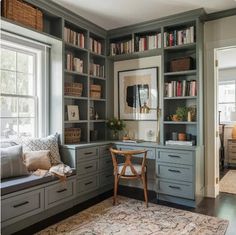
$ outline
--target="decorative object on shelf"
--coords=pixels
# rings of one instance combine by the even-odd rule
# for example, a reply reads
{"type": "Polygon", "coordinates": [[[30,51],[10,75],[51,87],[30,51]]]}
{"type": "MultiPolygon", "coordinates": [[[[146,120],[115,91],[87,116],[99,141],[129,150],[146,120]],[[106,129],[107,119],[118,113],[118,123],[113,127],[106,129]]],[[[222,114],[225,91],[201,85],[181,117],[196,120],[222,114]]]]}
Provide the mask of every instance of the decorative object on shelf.
{"type": "Polygon", "coordinates": [[[79,120],[79,107],[76,105],[67,105],[68,120],[71,121],[75,121],[79,120]]]}
{"type": "Polygon", "coordinates": [[[94,118],[94,108],[92,107],[90,107],[89,112],[89,116],[92,121],[94,118]]]}
{"type": "Polygon", "coordinates": [[[188,112],[190,112],[190,117],[192,122],[195,121],[196,121],[197,108],[196,105],[193,105],[188,107],[188,112]]]}
{"type": "Polygon", "coordinates": [[[177,141],[178,139],[178,133],[176,132],[172,132],[172,140],[177,141]]]}
{"type": "Polygon", "coordinates": [[[100,99],[101,97],[101,85],[90,84],[90,96],[91,98],[100,99]]]}
{"type": "Polygon", "coordinates": [[[4,0],[3,3],[3,10],[2,8],[3,17],[5,17],[9,19],[25,25],[40,31],[43,31],[43,12],[38,9],[30,4],[26,3],[21,0],[4,0]]]}
{"type": "Polygon", "coordinates": [[[90,75],[99,77],[104,78],[105,76],[105,66],[103,65],[92,63],[90,63],[90,75]]]}
{"type": "MultiPolygon", "coordinates": [[[[232,130],[232,139],[236,139],[236,125],[235,122],[232,130]]],[[[231,112],[230,119],[231,121],[236,122],[236,112],[231,112]]]]}
{"type": "Polygon", "coordinates": [[[81,97],[83,89],[83,84],[81,83],[71,83],[65,82],[64,87],[64,94],[68,96],[72,96],[81,97]]]}
{"type": "Polygon", "coordinates": [[[192,69],[193,65],[193,58],[188,56],[187,57],[183,57],[172,59],[170,63],[170,71],[173,72],[184,71],[192,69]]]}
{"type": "Polygon", "coordinates": [[[98,130],[90,130],[90,141],[96,141],[98,138],[98,130]]]}
{"type": "Polygon", "coordinates": [[[186,133],[178,133],[178,140],[181,141],[186,141],[186,133]]]}
{"type": "Polygon", "coordinates": [[[187,119],[188,112],[188,108],[186,107],[178,107],[176,110],[176,114],[179,121],[186,121],[187,119]]]}
{"type": "Polygon", "coordinates": [[[79,128],[65,128],[65,143],[68,144],[76,144],[80,143],[81,133],[81,129],[79,128]]]}
{"type": "Polygon", "coordinates": [[[97,120],[99,119],[99,116],[97,112],[95,112],[95,117],[94,115],[96,121],[97,120]]]}
{"type": "Polygon", "coordinates": [[[110,138],[114,140],[120,139],[119,138],[119,132],[123,130],[125,126],[125,122],[124,124],[123,120],[120,120],[116,118],[112,118],[108,120],[106,124],[107,126],[110,130],[110,138]]]}
{"type": "Polygon", "coordinates": [[[83,60],[74,56],[71,52],[67,52],[66,55],[66,69],[69,71],[74,71],[79,73],[83,73],[83,60]]]}
{"type": "Polygon", "coordinates": [[[157,79],[158,69],[156,66],[151,68],[137,69],[133,70],[119,71],[118,74],[119,99],[119,118],[127,120],[157,120],[158,93],[157,84],[157,79]]]}

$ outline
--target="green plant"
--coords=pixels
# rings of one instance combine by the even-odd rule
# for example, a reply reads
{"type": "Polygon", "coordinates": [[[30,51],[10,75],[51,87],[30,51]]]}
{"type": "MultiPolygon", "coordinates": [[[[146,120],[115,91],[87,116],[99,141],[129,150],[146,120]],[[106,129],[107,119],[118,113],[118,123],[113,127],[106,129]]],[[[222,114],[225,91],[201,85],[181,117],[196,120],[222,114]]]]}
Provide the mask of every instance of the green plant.
{"type": "Polygon", "coordinates": [[[186,107],[178,107],[176,110],[176,114],[178,118],[180,121],[184,121],[187,120],[188,108],[186,107]]]}
{"type": "Polygon", "coordinates": [[[120,131],[124,129],[125,125],[123,121],[124,120],[120,120],[116,118],[112,118],[108,120],[106,124],[109,129],[116,131],[120,131]]]}

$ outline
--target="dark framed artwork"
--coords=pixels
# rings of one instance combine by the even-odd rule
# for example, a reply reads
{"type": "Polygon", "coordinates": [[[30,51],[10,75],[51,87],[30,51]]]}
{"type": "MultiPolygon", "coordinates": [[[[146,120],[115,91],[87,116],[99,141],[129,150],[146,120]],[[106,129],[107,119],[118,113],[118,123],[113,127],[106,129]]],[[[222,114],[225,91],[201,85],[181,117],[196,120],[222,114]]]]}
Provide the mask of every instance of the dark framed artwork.
{"type": "Polygon", "coordinates": [[[119,92],[118,90],[119,112],[119,118],[126,120],[157,120],[158,98],[158,67],[153,67],[151,68],[137,69],[133,70],[119,71],[118,74],[118,86],[119,92]]]}

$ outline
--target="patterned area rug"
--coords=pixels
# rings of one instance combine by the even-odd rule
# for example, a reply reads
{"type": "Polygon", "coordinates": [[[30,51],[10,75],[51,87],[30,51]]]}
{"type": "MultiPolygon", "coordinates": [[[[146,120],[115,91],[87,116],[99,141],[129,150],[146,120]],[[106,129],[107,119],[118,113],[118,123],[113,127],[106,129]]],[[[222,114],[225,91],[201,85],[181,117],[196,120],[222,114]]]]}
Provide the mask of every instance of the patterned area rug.
{"type": "Polygon", "coordinates": [[[149,203],[149,207],[146,209],[144,202],[124,197],[118,197],[119,204],[115,206],[112,206],[112,197],[83,211],[58,223],[43,230],[36,234],[45,235],[55,234],[74,235],[114,235],[161,235],[221,235],[225,234],[228,225],[228,221],[213,217],[203,215],[173,208],[149,203]]]}
{"type": "Polygon", "coordinates": [[[220,192],[224,192],[234,194],[236,194],[236,170],[229,170],[226,174],[222,179],[220,182],[220,192]]]}

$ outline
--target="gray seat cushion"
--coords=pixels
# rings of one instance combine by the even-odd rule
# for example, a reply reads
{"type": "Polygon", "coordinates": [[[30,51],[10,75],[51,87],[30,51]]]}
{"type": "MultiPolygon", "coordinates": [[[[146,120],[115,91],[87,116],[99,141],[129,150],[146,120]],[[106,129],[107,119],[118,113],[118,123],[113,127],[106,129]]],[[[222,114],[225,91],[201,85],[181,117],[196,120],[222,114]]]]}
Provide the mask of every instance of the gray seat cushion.
{"type": "MultiPolygon", "coordinates": [[[[44,177],[33,175],[27,175],[27,176],[12,178],[5,179],[1,181],[1,194],[2,196],[7,194],[30,188],[34,186],[40,185],[46,183],[53,181],[58,180],[58,178],[54,176],[48,176],[44,177]]],[[[73,169],[73,172],[71,176],[76,174],[75,169],[73,169]]]]}

